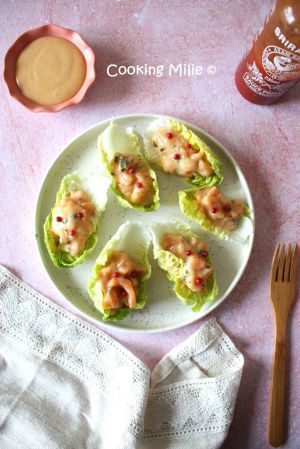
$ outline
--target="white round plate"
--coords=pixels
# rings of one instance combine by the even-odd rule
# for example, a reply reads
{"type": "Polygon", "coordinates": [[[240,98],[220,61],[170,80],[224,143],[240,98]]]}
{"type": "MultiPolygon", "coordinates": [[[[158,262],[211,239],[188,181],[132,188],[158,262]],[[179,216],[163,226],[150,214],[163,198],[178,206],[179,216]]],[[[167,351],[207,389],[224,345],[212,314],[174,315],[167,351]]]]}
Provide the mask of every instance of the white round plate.
{"type": "MultiPolygon", "coordinates": [[[[105,323],[106,326],[138,332],[156,332],[179,328],[203,317],[213,310],[228,296],[239,280],[247,264],[252,248],[254,233],[254,215],[252,232],[245,244],[221,240],[201,230],[197,224],[189,220],[181,213],[178,203],[178,191],[190,187],[181,179],[172,175],[167,175],[157,170],[161,205],[157,211],[144,213],[120,207],[113,194],[109,191],[106,209],[100,219],[100,232],[97,246],[86,262],[71,269],[63,270],[56,268],[51,261],[44,243],[43,224],[55,201],[55,197],[63,177],[67,174],[77,170],[83,174],[93,173],[99,162],[97,143],[98,136],[109,124],[110,120],[106,120],[83,132],[65,148],[52,165],[41,187],[36,210],[36,230],[38,246],[43,263],[50,277],[63,296],[82,312],[95,320],[102,322],[101,315],[92,305],[87,290],[87,285],[96,259],[105,244],[124,221],[139,221],[148,226],[155,221],[183,220],[189,223],[194,231],[209,245],[209,252],[215,267],[219,291],[216,301],[206,303],[200,311],[196,313],[182,303],[172,291],[172,284],[154,260],[151,246],[149,256],[152,267],[152,274],[148,289],[149,297],[146,306],[143,310],[134,311],[122,321],[105,323]]],[[[202,138],[214,151],[223,164],[224,180],[221,186],[224,193],[231,197],[245,201],[253,212],[253,203],[247,183],[242,172],[236,162],[224,147],[211,136],[192,124],[180,120],[202,138]]],[[[162,117],[158,115],[137,114],[117,117],[113,119],[118,124],[131,127],[140,133],[155,119],[162,117]]]]}

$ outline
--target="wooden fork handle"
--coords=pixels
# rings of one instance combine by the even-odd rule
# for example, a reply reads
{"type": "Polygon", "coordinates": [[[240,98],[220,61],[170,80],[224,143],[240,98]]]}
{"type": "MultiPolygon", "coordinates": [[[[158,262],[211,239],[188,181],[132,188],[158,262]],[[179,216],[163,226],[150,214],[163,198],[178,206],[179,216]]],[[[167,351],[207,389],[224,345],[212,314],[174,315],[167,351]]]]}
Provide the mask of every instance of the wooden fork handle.
{"type": "Polygon", "coordinates": [[[278,447],[282,445],[284,437],[283,433],[284,427],[284,407],[285,385],[285,369],[286,347],[286,330],[284,325],[277,325],[273,361],[271,386],[269,416],[269,442],[271,446],[278,447]]]}

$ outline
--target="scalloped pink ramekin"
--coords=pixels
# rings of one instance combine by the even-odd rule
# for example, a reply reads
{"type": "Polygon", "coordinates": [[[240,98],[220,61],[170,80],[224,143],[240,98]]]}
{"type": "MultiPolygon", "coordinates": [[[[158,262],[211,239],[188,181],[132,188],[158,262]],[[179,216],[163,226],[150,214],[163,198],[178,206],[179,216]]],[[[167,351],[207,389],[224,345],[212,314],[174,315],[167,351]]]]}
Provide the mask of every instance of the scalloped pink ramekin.
{"type": "Polygon", "coordinates": [[[49,24],[26,32],[19,37],[9,49],[5,57],[4,68],[4,76],[10,95],[33,112],[57,112],[65,108],[78,103],[82,100],[87,90],[95,79],[95,56],[93,51],[77,32],[53,24],[49,24]],[[61,37],[73,43],[81,52],[86,62],[86,77],[79,91],[71,98],[63,102],[51,105],[41,105],[34,102],[23,95],[17,83],[15,76],[15,66],[19,55],[27,45],[35,39],[46,36],[61,37]]]}

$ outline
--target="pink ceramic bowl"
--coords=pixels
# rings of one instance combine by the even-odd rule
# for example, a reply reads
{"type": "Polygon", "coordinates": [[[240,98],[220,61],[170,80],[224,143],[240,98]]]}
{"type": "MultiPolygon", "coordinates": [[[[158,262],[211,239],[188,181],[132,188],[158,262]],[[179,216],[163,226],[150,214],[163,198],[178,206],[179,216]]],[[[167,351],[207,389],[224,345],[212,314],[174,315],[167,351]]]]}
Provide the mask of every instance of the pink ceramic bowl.
{"type": "Polygon", "coordinates": [[[95,56],[92,50],[78,33],[60,26],[50,24],[26,32],[20,36],[10,48],[5,56],[4,71],[4,78],[8,87],[11,96],[33,112],[57,112],[69,106],[79,103],[83,98],[87,90],[95,79],[95,71],[94,67],[95,61],[95,56]],[[30,100],[23,95],[16,81],[15,74],[15,66],[19,55],[27,45],[36,39],[45,36],[61,37],[73,43],[81,52],[86,62],[86,77],[79,91],[71,98],[63,102],[51,105],[40,105],[30,100]]]}

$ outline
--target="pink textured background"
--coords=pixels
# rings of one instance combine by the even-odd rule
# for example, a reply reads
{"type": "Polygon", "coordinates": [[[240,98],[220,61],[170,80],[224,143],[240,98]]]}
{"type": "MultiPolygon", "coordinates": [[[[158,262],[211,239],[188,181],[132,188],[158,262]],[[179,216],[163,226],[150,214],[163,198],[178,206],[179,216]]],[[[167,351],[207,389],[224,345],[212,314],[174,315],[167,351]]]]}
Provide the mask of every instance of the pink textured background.
{"type": "MultiPolygon", "coordinates": [[[[236,66],[268,12],[271,2],[232,0],[178,1],[62,1],[7,0],[1,4],[1,56],[2,64],[6,50],[20,34],[28,29],[51,22],[75,29],[89,42],[96,54],[97,80],[81,104],[56,114],[35,114],[28,111],[9,97],[6,87],[1,79],[1,123],[2,137],[0,167],[0,236],[0,261],[33,287],[64,307],[76,313],[57,291],[48,278],[39,258],[34,232],[35,203],[40,186],[52,161],[73,137],[95,123],[114,115],[143,112],[167,114],[191,121],[212,134],[229,149],[244,171],[252,192],[256,209],[257,229],[253,253],[245,274],[234,292],[213,314],[245,355],[245,367],[234,418],[224,449],[268,449],[266,433],[273,335],[273,318],[268,296],[269,271],[272,255],[276,242],[299,240],[299,151],[300,129],[300,84],[279,104],[267,107],[255,106],[245,101],[236,90],[233,79],[236,66]],[[218,70],[215,75],[205,74],[198,78],[176,78],[132,77],[107,78],[106,69],[108,63],[119,63],[144,64],[192,63],[204,66],[214,64],[218,70]]],[[[289,331],[288,370],[288,441],[284,448],[296,449],[300,447],[300,356],[300,301],[295,305],[289,331]]],[[[179,330],[155,335],[136,336],[129,333],[109,332],[151,367],[169,350],[199,328],[199,322],[179,330]]]]}

